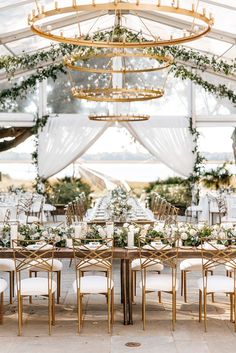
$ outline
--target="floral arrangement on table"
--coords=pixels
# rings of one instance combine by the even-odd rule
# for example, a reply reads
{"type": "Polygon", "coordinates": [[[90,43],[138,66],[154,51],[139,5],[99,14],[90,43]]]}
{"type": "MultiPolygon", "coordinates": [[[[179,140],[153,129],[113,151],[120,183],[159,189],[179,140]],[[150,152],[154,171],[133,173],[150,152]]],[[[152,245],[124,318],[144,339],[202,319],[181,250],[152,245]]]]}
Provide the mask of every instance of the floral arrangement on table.
{"type": "MultiPolygon", "coordinates": [[[[125,223],[120,227],[114,227],[113,235],[109,235],[107,225],[102,226],[94,224],[87,227],[86,232],[82,234],[82,238],[87,239],[96,240],[114,237],[114,246],[117,247],[123,248],[128,246],[130,248],[138,246],[138,239],[143,238],[143,242],[148,243],[159,240],[164,244],[169,244],[173,245],[177,244],[184,247],[192,247],[200,245],[202,237],[214,240],[218,238],[218,242],[225,245],[230,244],[236,244],[236,225],[223,224],[210,226],[206,224],[198,224],[180,223],[172,225],[165,225],[162,223],[157,223],[154,225],[146,224],[142,225],[138,225],[134,223],[125,223]]],[[[44,240],[53,240],[56,244],[57,247],[65,247],[67,239],[72,239],[75,235],[73,226],[45,227],[37,224],[27,225],[20,224],[18,228],[18,239],[26,242],[33,240],[39,241],[44,240]]],[[[11,229],[10,225],[6,224],[0,230],[0,245],[6,247],[10,246],[10,237],[11,229]]]]}
{"type": "Polygon", "coordinates": [[[140,226],[133,224],[128,223],[124,223],[122,227],[117,227],[115,228],[114,237],[114,244],[115,246],[123,248],[128,246],[129,247],[133,247],[138,245],[138,238],[141,234],[144,228],[140,226]]]}
{"type": "Polygon", "coordinates": [[[36,224],[31,224],[33,225],[25,224],[27,225],[20,224],[18,230],[18,239],[23,241],[42,240],[52,240],[54,241],[56,246],[59,247],[65,247],[66,245],[66,239],[70,238],[73,232],[73,228],[71,227],[64,226],[60,227],[44,227],[40,225],[36,224]]]}
{"type": "Polygon", "coordinates": [[[200,245],[202,238],[206,238],[214,240],[217,239],[219,243],[225,244],[230,239],[231,243],[236,243],[236,226],[227,225],[221,224],[222,225],[215,224],[217,225],[210,226],[206,224],[195,224],[197,225],[186,223],[179,223],[179,224],[171,227],[171,230],[174,236],[179,239],[179,244],[183,246],[196,246],[200,245]]]}
{"type": "Polygon", "coordinates": [[[117,188],[111,191],[111,196],[108,207],[108,210],[110,214],[112,219],[119,220],[125,220],[126,217],[129,210],[131,210],[132,206],[128,204],[128,200],[129,196],[127,192],[120,187],[117,187],[117,188]]]}
{"type": "Polygon", "coordinates": [[[10,225],[8,224],[3,224],[5,225],[1,226],[0,231],[0,242],[1,246],[5,247],[10,245],[10,225]]]}

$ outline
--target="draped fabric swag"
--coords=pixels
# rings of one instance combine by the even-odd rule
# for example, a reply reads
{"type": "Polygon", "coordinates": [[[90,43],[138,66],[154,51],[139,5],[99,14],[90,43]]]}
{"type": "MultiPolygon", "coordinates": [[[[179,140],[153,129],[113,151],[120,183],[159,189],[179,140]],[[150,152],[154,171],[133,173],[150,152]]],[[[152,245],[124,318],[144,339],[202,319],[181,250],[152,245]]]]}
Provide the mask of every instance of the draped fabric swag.
{"type": "Polygon", "coordinates": [[[46,179],[54,175],[69,165],[85,153],[89,148],[103,133],[110,125],[110,123],[97,123],[89,120],[87,116],[81,116],[65,115],[67,114],[49,118],[47,124],[39,134],[38,149],[38,166],[39,176],[46,179]]]}
{"type": "MultiPolygon", "coordinates": [[[[112,123],[94,122],[89,120],[87,116],[74,116],[70,114],[54,117],[50,117],[46,125],[39,134],[38,149],[38,162],[39,176],[46,179],[54,175],[69,165],[83,155],[89,148],[103,133],[108,127],[112,126],[112,123]]],[[[131,135],[149,151],[157,160],[162,162],[177,173],[187,178],[193,171],[196,156],[193,152],[194,146],[193,138],[189,129],[189,120],[185,117],[157,117],[153,116],[149,121],[145,122],[122,123],[121,126],[127,128],[131,135]]]]}

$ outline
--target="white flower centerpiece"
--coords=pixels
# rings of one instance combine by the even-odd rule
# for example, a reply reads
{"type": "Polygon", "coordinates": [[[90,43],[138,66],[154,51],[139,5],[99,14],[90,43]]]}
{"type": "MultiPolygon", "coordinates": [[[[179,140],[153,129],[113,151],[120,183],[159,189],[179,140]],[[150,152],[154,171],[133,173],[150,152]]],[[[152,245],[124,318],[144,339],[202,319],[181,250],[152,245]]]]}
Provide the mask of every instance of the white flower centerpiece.
{"type": "Polygon", "coordinates": [[[110,201],[107,208],[112,220],[121,221],[125,221],[127,217],[128,211],[132,208],[128,201],[129,196],[127,192],[120,187],[115,188],[117,189],[112,190],[111,195],[110,201]]]}

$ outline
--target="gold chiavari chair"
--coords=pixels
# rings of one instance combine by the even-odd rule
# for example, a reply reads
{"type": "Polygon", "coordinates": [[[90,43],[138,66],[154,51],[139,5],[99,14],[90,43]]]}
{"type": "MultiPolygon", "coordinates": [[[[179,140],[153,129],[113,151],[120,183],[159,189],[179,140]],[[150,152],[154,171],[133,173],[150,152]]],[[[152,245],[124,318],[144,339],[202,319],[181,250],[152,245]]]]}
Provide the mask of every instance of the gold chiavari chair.
{"type": "Polygon", "coordinates": [[[7,283],[4,279],[0,279],[0,323],[2,326],[3,322],[3,310],[4,296],[4,292],[7,288],[7,283]]]}
{"type": "MultiPolygon", "coordinates": [[[[14,274],[15,268],[14,261],[11,259],[0,259],[0,272],[6,272],[9,276],[9,292],[10,304],[14,303],[13,302],[14,290],[14,274]]],[[[9,209],[7,209],[5,213],[3,223],[3,227],[5,226],[9,226],[10,224],[10,217],[11,213],[9,209]]]]}
{"type": "Polygon", "coordinates": [[[51,335],[52,325],[55,325],[55,301],[56,283],[53,279],[53,265],[55,246],[50,242],[37,243],[36,241],[27,241],[13,240],[13,251],[15,264],[16,280],[17,291],[18,309],[18,335],[22,336],[23,316],[23,297],[39,296],[48,297],[48,315],[49,335],[51,335]],[[47,275],[46,277],[22,278],[22,272],[36,266],[43,270],[47,275]]]}
{"type": "Polygon", "coordinates": [[[166,238],[164,243],[160,243],[160,239],[155,239],[151,241],[147,241],[140,237],[139,240],[140,268],[141,266],[141,278],[140,287],[142,291],[142,312],[143,328],[145,331],[146,323],[146,294],[154,292],[162,292],[169,293],[172,297],[172,329],[175,330],[176,316],[176,293],[178,289],[177,269],[178,253],[178,247],[173,247],[176,241],[172,238],[166,238]],[[166,274],[161,274],[150,272],[147,270],[155,264],[159,264],[162,263],[165,267],[165,268],[170,270],[170,273],[166,274]]]}
{"type": "Polygon", "coordinates": [[[66,221],[67,225],[69,226],[73,224],[75,220],[74,213],[74,211],[71,203],[67,204],[69,205],[66,205],[65,209],[65,213],[66,221]]]}
{"type": "Polygon", "coordinates": [[[6,211],[4,215],[3,224],[4,225],[5,225],[9,224],[11,215],[11,213],[10,209],[6,209],[6,211]]]}
{"type": "Polygon", "coordinates": [[[166,218],[165,220],[165,224],[176,224],[177,222],[177,218],[179,211],[180,210],[176,207],[171,205],[169,209],[169,213],[166,218]]]}
{"type": "Polygon", "coordinates": [[[34,198],[36,199],[32,198],[32,203],[27,213],[27,223],[30,224],[34,223],[43,224],[44,222],[44,212],[43,210],[45,201],[44,197],[38,197],[34,198]]]}
{"type": "Polygon", "coordinates": [[[79,333],[81,330],[83,319],[83,296],[89,294],[100,294],[105,295],[107,299],[108,321],[108,332],[111,333],[111,326],[114,320],[114,283],[112,279],[113,244],[113,239],[107,238],[105,239],[101,239],[94,241],[94,239],[73,239],[74,260],[75,262],[76,279],[73,283],[73,288],[77,296],[78,331],[79,333]],[[84,276],[84,269],[89,267],[93,268],[95,266],[102,269],[107,273],[106,277],[97,275],[92,275],[84,276]]]}
{"type": "Polygon", "coordinates": [[[229,295],[230,301],[230,321],[234,323],[234,329],[236,333],[236,329],[236,267],[236,249],[233,241],[232,244],[232,238],[224,239],[222,242],[222,239],[216,239],[202,238],[201,243],[200,249],[202,257],[202,277],[197,281],[197,285],[199,290],[199,322],[203,321],[202,320],[202,303],[203,301],[204,319],[204,324],[205,332],[207,332],[207,295],[214,293],[224,293],[229,295]],[[225,265],[232,270],[234,274],[233,278],[229,277],[225,275],[218,275],[208,276],[208,272],[214,267],[215,268],[224,267],[225,265]]]}
{"type": "Polygon", "coordinates": [[[20,198],[17,205],[16,217],[16,221],[26,223],[28,222],[28,218],[33,201],[33,196],[29,198],[20,198]]]}

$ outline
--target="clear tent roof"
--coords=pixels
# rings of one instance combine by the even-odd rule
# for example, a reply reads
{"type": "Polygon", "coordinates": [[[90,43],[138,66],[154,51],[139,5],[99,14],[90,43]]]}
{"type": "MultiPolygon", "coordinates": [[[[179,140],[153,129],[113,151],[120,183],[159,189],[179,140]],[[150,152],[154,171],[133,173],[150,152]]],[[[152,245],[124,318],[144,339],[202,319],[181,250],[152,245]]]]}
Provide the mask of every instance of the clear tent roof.
{"type": "MultiPolygon", "coordinates": [[[[0,0],[0,55],[10,54],[15,55],[20,55],[22,51],[33,52],[39,49],[50,47],[50,41],[33,35],[27,23],[27,16],[35,6],[35,0],[0,0]]],[[[236,0],[194,0],[198,5],[199,10],[205,8],[214,15],[215,23],[212,30],[207,37],[186,44],[186,46],[200,51],[217,55],[227,59],[235,58],[236,50],[235,46],[236,40],[236,0]]],[[[176,16],[169,14],[162,16],[155,15],[150,13],[148,18],[142,18],[143,28],[137,22],[137,17],[131,14],[124,16],[124,21],[128,22],[131,29],[141,29],[145,32],[145,28],[149,28],[151,31],[155,29],[161,32],[165,32],[171,19],[174,30],[179,31],[183,29],[183,24],[190,20],[186,18],[176,18],[176,16]]],[[[73,31],[77,21],[75,16],[68,15],[64,15],[56,26],[58,30],[73,31]]],[[[84,32],[88,29],[94,21],[93,17],[97,15],[91,11],[90,19],[81,22],[84,32]]],[[[112,24],[110,18],[110,14],[105,14],[99,19],[101,27],[105,23],[107,27],[112,24]]],[[[193,1],[187,0],[180,0],[180,4],[186,7],[190,7],[193,1]]],[[[39,3],[49,7],[54,2],[50,0],[39,0],[39,3]]],[[[71,5],[72,0],[58,0],[59,5],[71,5]]],[[[162,0],[162,3],[166,1],[169,5],[171,0],[162,0]]],[[[86,3],[87,0],[81,0],[80,3],[86,3]]],[[[141,1],[146,2],[147,0],[141,1]]]]}

